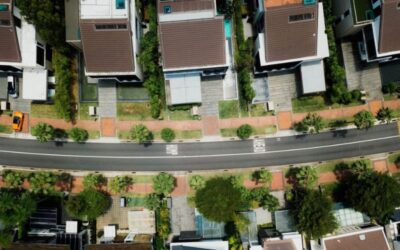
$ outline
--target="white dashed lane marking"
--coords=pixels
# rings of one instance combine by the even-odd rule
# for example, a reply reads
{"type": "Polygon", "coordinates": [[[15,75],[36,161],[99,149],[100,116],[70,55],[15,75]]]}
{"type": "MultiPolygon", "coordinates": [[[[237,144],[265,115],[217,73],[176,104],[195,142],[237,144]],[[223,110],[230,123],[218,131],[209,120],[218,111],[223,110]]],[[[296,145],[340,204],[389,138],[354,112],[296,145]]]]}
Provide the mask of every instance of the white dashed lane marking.
{"type": "Polygon", "coordinates": [[[178,145],[174,144],[169,144],[171,145],[166,145],[166,154],[169,155],[178,155],[178,145]]]}
{"type": "Polygon", "coordinates": [[[265,140],[263,139],[254,139],[253,142],[253,148],[255,153],[258,153],[265,152],[265,140]]]}

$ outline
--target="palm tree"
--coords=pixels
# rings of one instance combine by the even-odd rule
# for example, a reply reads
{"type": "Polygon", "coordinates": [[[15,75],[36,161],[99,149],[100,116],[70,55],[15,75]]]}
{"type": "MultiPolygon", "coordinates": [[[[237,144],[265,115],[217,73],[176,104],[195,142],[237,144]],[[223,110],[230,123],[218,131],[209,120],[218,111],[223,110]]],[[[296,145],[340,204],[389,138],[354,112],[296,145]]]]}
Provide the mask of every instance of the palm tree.
{"type": "Polygon", "coordinates": [[[389,123],[393,118],[394,117],[394,113],[393,110],[387,107],[384,107],[380,109],[377,114],[377,119],[383,122],[389,123]]]}
{"type": "Polygon", "coordinates": [[[194,190],[198,190],[204,187],[205,186],[205,182],[204,177],[197,175],[191,177],[189,183],[190,187],[194,190]]]}
{"type": "Polygon", "coordinates": [[[253,175],[253,179],[258,183],[270,184],[272,180],[273,177],[271,172],[268,171],[263,169],[264,170],[259,170],[254,172],[253,175]]]}

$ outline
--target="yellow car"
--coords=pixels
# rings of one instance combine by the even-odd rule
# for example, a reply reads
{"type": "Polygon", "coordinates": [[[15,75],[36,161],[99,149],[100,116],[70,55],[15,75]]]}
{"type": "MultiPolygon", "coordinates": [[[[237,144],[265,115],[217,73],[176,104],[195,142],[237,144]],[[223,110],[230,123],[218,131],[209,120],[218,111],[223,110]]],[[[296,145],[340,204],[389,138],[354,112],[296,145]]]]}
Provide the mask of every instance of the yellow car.
{"type": "Polygon", "coordinates": [[[17,131],[17,132],[22,130],[23,121],[24,117],[24,114],[21,112],[17,111],[13,113],[13,121],[12,126],[13,130],[17,131]]]}

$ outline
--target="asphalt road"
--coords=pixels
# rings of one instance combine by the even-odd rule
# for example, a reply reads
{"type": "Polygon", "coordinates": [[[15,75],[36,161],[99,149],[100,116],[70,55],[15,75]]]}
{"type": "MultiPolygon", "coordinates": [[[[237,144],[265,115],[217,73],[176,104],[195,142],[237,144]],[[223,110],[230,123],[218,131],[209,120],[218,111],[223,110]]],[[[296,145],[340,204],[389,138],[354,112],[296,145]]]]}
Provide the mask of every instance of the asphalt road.
{"type": "Polygon", "coordinates": [[[41,143],[31,140],[0,138],[0,165],[65,169],[87,170],[154,171],[165,171],[223,169],[241,168],[263,166],[271,166],[330,160],[394,151],[400,149],[400,139],[396,123],[388,125],[379,125],[367,131],[353,130],[346,130],[327,132],[321,134],[262,139],[257,141],[262,145],[255,151],[254,140],[239,141],[186,143],[172,144],[172,150],[168,153],[166,149],[167,144],[140,145],[132,143],[121,143],[117,144],[103,143],[90,143],[82,144],[57,142],[41,143]],[[172,156],[171,153],[178,153],[172,156]]]}

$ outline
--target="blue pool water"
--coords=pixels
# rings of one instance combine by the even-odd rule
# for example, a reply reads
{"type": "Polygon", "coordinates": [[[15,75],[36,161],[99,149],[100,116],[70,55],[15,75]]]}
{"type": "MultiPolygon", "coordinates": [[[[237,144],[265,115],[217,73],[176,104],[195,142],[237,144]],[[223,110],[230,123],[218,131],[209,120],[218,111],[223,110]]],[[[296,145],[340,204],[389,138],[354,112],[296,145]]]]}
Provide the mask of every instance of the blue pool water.
{"type": "Polygon", "coordinates": [[[227,38],[231,38],[231,22],[230,20],[226,20],[224,21],[225,33],[225,37],[227,38]]]}

